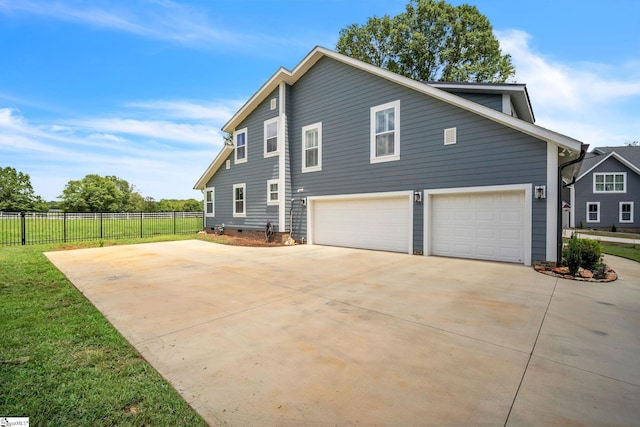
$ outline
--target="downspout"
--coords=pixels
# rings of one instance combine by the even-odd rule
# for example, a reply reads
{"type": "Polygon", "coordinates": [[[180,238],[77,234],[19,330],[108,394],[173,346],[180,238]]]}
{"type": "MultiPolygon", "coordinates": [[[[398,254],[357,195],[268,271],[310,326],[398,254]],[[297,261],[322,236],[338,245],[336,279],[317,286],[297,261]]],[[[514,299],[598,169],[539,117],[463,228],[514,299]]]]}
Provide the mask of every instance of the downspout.
{"type": "Polygon", "coordinates": [[[557,192],[557,254],[556,266],[560,266],[562,261],[562,192],[563,187],[562,172],[564,168],[580,162],[584,159],[588,146],[587,144],[582,144],[581,147],[580,155],[575,159],[559,165],[558,170],[558,178],[557,183],[558,187],[557,192]]]}

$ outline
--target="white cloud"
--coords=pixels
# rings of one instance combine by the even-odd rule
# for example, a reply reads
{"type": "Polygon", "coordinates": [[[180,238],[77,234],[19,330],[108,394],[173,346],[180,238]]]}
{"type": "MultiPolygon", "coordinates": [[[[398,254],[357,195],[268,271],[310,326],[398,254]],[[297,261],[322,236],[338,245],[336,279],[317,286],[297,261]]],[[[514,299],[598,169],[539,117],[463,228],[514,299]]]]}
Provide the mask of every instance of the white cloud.
{"type": "Polygon", "coordinates": [[[242,104],[242,101],[224,101],[223,103],[211,104],[198,104],[187,101],[173,101],[151,100],[147,101],[133,102],[126,104],[126,107],[135,108],[150,111],[157,117],[159,115],[166,118],[177,119],[200,120],[206,120],[212,123],[219,123],[224,124],[242,104]]]}
{"type": "Polygon", "coordinates": [[[599,64],[562,62],[561,58],[550,58],[532,50],[529,43],[531,36],[523,31],[511,30],[497,33],[503,52],[511,54],[516,70],[516,80],[527,85],[538,124],[571,136],[593,146],[614,145],[621,145],[640,136],[640,128],[634,115],[640,108],[640,75],[632,64],[599,64]]]}
{"type": "Polygon", "coordinates": [[[292,46],[306,46],[314,44],[304,42],[298,38],[283,38],[243,31],[228,30],[212,24],[203,10],[179,3],[170,1],[152,2],[144,7],[135,8],[135,3],[129,3],[129,7],[117,6],[109,2],[100,2],[100,8],[94,4],[87,6],[76,3],[70,5],[52,1],[32,0],[0,0],[0,13],[23,13],[42,16],[61,21],[73,22],[98,28],[129,33],[151,39],[173,42],[184,46],[200,48],[252,48],[257,51],[261,51],[260,46],[269,45],[292,46]]]}
{"type": "Polygon", "coordinates": [[[138,109],[128,109],[118,117],[88,117],[72,120],[41,121],[38,125],[31,124],[16,108],[0,108],[0,158],[20,171],[30,174],[36,193],[48,200],[53,200],[59,195],[67,182],[72,179],[80,179],[87,174],[115,175],[127,180],[138,188],[143,195],[156,198],[171,197],[200,197],[191,188],[201,173],[217,153],[222,142],[221,127],[230,114],[223,108],[227,103],[223,100],[203,105],[185,101],[159,101],[149,103],[130,103],[138,109]],[[128,117],[140,114],[139,108],[143,108],[146,116],[162,115],[163,110],[177,110],[172,113],[167,112],[167,116],[189,117],[192,121],[132,119],[128,117]]]}

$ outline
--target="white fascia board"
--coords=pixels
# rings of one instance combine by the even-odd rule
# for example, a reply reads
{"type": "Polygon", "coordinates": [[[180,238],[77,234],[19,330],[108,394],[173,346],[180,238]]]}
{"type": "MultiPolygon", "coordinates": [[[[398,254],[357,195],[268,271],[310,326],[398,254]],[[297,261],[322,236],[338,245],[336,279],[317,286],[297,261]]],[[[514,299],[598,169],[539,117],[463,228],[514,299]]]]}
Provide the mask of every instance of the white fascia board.
{"type": "Polygon", "coordinates": [[[637,174],[640,175],[640,169],[636,166],[614,151],[613,151],[608,154],[601,160],[578,177],[577,176],[576,181],[581,179],[590,173],[599,166],[605,161],[611,157],[613,157],[621,163],[630,169],[637,174]]]}
{"type": "Polygon", "coordinates": [[[437,88],[391,72],[322,47],[317,46],[290,72],[283,68],[278,70],[223,127],[224,132],[230,132],[243,119],[272,91],[277,87],[280,81],[284,81],[289,84],[293,84],[321,58],[325,56],[349,65],[353,67],[381,77],[401,85],[472,112],[486,118],[547,142],[551,141],[564,148],[579,152],[583,143],[579,141],[558,133],[510,116],[490,108],[465,99],[437,88]]]}
{"type": "Polygon", "coordinates": [[[233,151],[234,147],[230,145],[224,144],[221,150],[216,157],[211,163],[197,182],[193,188],[201,190],[205,188],[208,181],[222,165],[230,153],[233,151]]]}

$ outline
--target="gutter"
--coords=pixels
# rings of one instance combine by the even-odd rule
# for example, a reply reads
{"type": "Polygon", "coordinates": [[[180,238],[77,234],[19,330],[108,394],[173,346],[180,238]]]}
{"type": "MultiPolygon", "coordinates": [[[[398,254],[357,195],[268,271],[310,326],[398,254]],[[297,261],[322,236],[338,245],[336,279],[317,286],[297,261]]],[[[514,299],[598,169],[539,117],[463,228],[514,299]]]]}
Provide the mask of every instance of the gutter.
{"type": "MultiPolygon", "coordinates": [[[[585,156],[588,148],[588,144],[582,144],[581,147],[580,154],[577,158],[562,164],[558,168],[558,175],[557,180],[558,184],[557,193],[557,248],[556,265],[560,267],[562,260],[562,190],[564,186],[563,184],[562,173],[563,169],[574,164],[581,162],[585,156]]],[[[573,182],[575,182],[575,175],[573,178],[573,182]]]]}

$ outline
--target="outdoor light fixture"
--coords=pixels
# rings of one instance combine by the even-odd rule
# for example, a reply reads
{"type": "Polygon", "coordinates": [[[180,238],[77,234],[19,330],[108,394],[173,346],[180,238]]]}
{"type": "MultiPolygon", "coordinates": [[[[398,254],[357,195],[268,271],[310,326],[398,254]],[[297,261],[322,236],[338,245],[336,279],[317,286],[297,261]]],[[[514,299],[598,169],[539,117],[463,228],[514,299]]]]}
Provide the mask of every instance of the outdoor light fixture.
{"type": "Polygon", "coordinates": [[[535,186],[535,198],[538,199],[545,199],[546,197],[546,187],[544,186],[535,186]]]}
{"type": "Polygon", "coordinates": [[[421,192],[417,191],[415,191],[414,194],[414,202],[417,203],[421,203],[422,201],[422,196],[421,192]]]}

